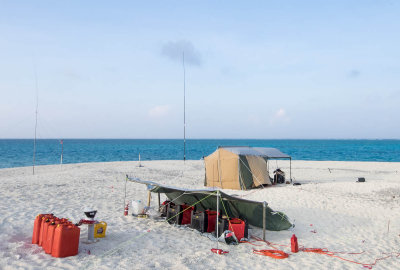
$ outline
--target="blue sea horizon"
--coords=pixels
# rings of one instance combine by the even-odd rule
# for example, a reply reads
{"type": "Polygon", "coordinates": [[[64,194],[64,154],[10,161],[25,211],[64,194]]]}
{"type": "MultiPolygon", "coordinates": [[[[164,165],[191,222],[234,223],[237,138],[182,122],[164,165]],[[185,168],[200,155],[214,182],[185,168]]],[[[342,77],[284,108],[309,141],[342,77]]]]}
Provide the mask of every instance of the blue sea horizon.
{"type": "MultiPolygon", "coordinates": [[[[400,140],[394,139],[186,139],[186,160],[198,160],[216,150],[218,146],[242,146],[265,147],[274,147],[291,156],[293,160],[306,160],[361,161],[400,162],[400,140]]],[[[41,165],[60,164],[61,146],[63,146],[63,164],[94,162],[125,161],[137,161],[140,153],[142,160],[183,160],[183,139],[63,139],[63,145],[56,139],[38,139],[36,143],[36,150],[35,165],[41,165]]],[[[33,162],[33,139],[0,139],[0,168],[31,166],[33,162]]]]}

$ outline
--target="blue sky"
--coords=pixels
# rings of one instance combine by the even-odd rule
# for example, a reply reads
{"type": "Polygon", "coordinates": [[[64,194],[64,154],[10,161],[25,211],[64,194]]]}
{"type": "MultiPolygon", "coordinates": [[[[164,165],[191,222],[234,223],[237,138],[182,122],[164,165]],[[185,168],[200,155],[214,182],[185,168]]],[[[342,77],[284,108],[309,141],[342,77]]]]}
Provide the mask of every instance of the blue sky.
{"type": "Polygon", "coordinates": [[[32,138],[34,134],[36,97],[35,78],[36,70],[38,86],[38,138],[181,138],[183,134],[183,74],[181,54],[185,50],[186,66],[186,133],[188,138],[400,138],[400,60],[400,1],[273,1],[236,1],[118,1],[0,1],[0,138],[32,138]]]}

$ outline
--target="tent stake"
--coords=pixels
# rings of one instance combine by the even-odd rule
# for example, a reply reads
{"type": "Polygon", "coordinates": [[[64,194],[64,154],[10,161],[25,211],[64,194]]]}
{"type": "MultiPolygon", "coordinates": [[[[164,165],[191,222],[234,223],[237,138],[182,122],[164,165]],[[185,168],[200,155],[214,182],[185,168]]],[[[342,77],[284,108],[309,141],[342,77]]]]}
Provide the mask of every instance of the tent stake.
{"type": "Polygon", "coordinates": [[[266,232],[265,233],[266,229],[266,210],[267,204],[265,200],[263,203],[263,238],[264,242],[266,240],[265,236],[266,232]]]}

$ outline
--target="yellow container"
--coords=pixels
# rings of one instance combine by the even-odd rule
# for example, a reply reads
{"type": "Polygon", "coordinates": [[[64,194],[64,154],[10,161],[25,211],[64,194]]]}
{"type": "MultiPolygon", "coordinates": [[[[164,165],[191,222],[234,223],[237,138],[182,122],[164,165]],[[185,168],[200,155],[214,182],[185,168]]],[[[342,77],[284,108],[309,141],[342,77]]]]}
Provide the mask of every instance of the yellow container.
{"type": "Polygon", "coordinates": [[[106,233],[107,223],[103,221],[99,221],[101,222],[95,223],[94,232],[94,237],[97,238],[104,238],[106,233]]]}

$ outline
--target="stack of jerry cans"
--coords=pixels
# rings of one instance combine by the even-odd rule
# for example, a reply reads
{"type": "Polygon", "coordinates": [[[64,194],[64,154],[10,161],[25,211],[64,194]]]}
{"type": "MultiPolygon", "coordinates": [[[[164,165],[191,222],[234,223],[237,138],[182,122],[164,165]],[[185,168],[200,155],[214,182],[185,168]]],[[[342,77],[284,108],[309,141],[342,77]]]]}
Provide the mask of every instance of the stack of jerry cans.
{"type": "Polygon", "coordinates": [[[45,253],[50,254],[54,257],[64,257],[73,256],[78,254],[80,231],[79,227],[73,224],[65,218],[58,218],[51,214],[40,214],[35,218],[32,239],[32,244],[37,244],[44,249],[45,253]]]}

